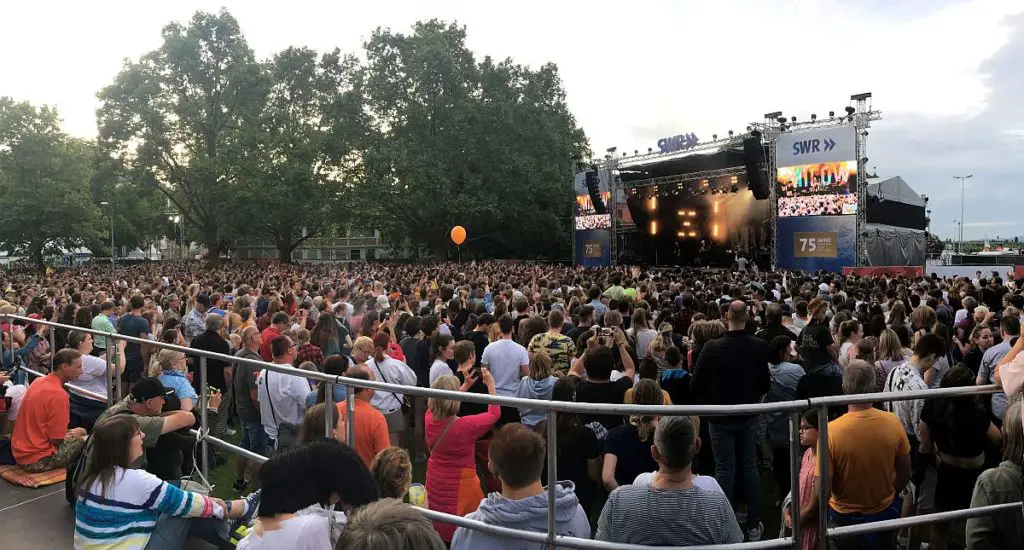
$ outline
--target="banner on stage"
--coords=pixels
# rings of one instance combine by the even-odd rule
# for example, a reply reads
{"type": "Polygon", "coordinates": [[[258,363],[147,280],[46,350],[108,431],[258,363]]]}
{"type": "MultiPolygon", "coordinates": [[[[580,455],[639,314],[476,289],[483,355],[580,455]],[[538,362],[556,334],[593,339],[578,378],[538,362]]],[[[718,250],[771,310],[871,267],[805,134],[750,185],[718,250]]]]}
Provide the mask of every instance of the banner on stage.
{"type": "Polygon", "coordinates": [[[837,242],[838,244],[838,232],[796,232],[794,235],[794,257],[799,258],[836,258],[838,255],[837,242]]]}
{"type": "Polygon", "coordinates": [[[856,130],[854,126],[846,125],[801,132],[783,133],[778,138],[776,150],[776,167],[785,167],[856,160],[856,130]]]}
{"type": "Polygon", "coordinates": [[[586,267],[606,267],[611,265],[611,229],[588,229],[574,231],[576,257],[575,265],[586,267]]]}
{"type": "Polygon", "coordinates": [[[805,216],[801,217],[777,218],[777,264],[780,269],[798,269],[806,271],[823,270],[833,272],[841,272],[843,268],[856,266],[856,216],[805,216]]]}

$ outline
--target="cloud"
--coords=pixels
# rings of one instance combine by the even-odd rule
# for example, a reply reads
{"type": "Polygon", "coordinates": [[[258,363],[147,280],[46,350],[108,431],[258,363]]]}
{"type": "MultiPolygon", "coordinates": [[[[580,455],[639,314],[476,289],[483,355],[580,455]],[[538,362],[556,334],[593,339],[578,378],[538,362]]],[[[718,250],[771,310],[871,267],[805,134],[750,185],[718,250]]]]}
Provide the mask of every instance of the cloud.
{"type": "Polygon", "coordinates": [[[1007,221],[992,221],[990,222],[969,222],[964,224],[965,228],[971,227],[978,228],[1001,227],[1012,226],[1019,226],[1021,222],[1007,221]]]}

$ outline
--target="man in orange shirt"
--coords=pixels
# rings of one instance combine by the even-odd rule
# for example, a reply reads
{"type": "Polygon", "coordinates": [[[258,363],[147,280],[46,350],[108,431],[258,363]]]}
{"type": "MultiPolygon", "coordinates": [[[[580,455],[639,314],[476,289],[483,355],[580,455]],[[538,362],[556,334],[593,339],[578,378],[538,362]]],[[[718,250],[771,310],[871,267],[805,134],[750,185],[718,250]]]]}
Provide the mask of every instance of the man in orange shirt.
{"type": "MultiPolygon", "coordinates": [[[[368,467],[379,452],[391,446],[386,418],[383,414],[371,405],[370,401],[375,390],[354,388],[353,393],[355,400],[355,442],[349,442],[364,461],[368,467]]],[[[364,363],[349,368],[343,376],[350,378],[364,380],[375,380],[374,374],[364,363]]],[[[339,416],[347,422],[347,412],[346,401],[342,401],[337,404],[339,416]]]]}
{"type": "Polygon", "coordinates": [[[76,380],[82,373],[82,357],[79,351],[72,349],[61,349],[54,356],[54,367],[51,373],[31,384],[24,397],[11,440],[12,453],[18,465],[27,472],[42,472],[66,467],[68,463],[77,456],[84,446],[86,433],[85,428],[68,429],[70,418],[70,401],[63,384],[76,380]]]}

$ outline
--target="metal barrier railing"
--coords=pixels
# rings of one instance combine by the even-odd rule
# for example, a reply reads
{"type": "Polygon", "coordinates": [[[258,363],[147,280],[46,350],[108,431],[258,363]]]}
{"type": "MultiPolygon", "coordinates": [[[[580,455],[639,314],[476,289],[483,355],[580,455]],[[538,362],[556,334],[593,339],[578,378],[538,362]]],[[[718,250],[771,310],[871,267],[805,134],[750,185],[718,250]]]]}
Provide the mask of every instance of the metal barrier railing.
{"type": "MultiPolygon", "coordinates": [[[[821,550],[828,550],[828,540],[837,537],[897,530],[915,526],[994,514],[1023,506],[1018,502],[929,514],[852,526],[829,528],[825,511],[830,495],[828,460],[828,408],[856,404],[992,394],[1002,390],[995,385],[933,389],[907,392],[832,396],[780,402],[722,406],[714,405],[662,405],[602,404],[548,401],[431,389],[349,378],[298,369],[290,366],[243,358],[14,315],[0,315],[0,320],[20,321],[107,337],[108,349],[119,340],[182,352],[198,358],[202,396],[207,388],[207,359],[215,359],[232,365],[244,364],[272,371],[327,383],[325,410],[325,436],[331,437],[334,425],[333,384],[345,386],[348,441],[355,441],[355,407],[352,389],[359,388],[398,392],[403,394],[547,411],[548,487],[548,529],[546,533],[514,530],[428,509],[420,509],[431,520],[505,537],[547,544],[552,548],[648,550],[654,548],[682,548],[703,550],[801,548],[801,529],[795,528],[791,537],[736,544],[681,547],[629,545],[557,535],[555,528],[555,491],[557,475],[556,417],[558,413],[574,413],[663,416],[686,415],[711,416],[745,416],[777,412],[790,412],[791,509],[795,519],[800,509],[799,471],[801,458],[798,431],[801,412],[817,408],[819,416],[819,525],[821,550]]],[[[208,443],[251,460],[263,463],[267,458],[210,435],[206,399],[200,399],[200,428],[190,430],[197,437],[202,449],[201,472],[205,478],[209,474],[208,443]]],[[[68,384],[68,391],[112,404],[114,400],[111,395],[103,395],[68,384]]],[[[108,357],[108,387],[116,391],[118,400],[124,398],[119,376],[115,382],[108,357]]],[[[9,323],[10,337],[13,343],[13,323],[9,323]]],[[[28,372],[40,376],[47,374],[22,368],[28,372]]]]}

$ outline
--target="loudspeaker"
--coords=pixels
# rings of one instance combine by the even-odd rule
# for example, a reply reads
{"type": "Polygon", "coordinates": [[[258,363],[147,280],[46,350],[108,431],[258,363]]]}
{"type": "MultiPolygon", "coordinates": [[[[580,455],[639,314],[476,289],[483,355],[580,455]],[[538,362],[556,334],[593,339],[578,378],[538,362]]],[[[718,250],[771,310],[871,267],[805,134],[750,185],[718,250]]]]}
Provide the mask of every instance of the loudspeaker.
{"type": "Polygon", "coordinates": [[[746,137],[743,142],[744,148],[744,152],[747,175],[748,187],[752,192],[755,199],[762,200],[769,198],[769,190],[767,186],[766,175],[764,171],[765,167],[765,157],[764,148],[761,143],[759,136],[755,137],[746,137]]]}
{"type": "Polygon", "coordinates": [[[596,214],[607,214],[607,208],[600,193],[600,180],[598,170],[590,170],[585,173],[585,182],[596,214]]]}

